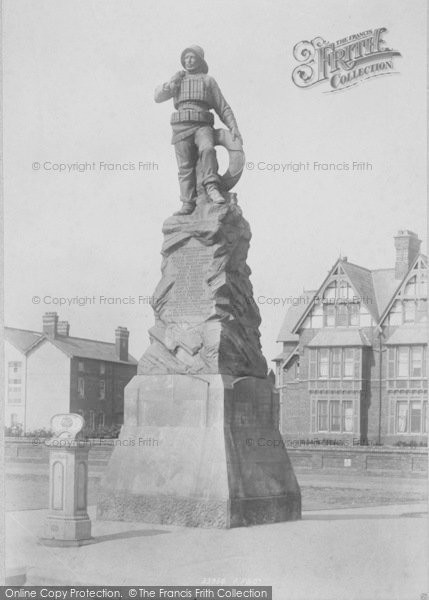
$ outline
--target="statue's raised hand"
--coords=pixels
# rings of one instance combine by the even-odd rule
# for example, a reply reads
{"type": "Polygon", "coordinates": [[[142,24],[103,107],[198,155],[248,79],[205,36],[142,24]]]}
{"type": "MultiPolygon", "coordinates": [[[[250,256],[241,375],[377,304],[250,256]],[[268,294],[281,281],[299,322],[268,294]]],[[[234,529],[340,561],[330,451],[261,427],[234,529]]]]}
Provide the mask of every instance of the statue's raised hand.
{"type": "Polygon", "coordinates": [[[170,85],[170,89],[173,91],[179,86],[182,80],[186,73],[183,69],[182,71],[178,71],[170,80],[169,85],[170,85]]]}

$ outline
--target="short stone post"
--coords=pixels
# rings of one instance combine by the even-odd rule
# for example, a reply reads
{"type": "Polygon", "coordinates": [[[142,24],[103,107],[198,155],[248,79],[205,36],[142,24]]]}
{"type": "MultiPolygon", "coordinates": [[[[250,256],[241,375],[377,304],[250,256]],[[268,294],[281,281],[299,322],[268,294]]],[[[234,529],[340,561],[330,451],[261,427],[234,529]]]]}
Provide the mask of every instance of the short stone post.
{"type": "Polygon", "coordinates": [[[45,520],[43,536],[40,541],[43,545],[58,546],[78,546],[91,542],[91,521],[87,512],[88,468],[88,457],[89,447],[82,441],[77,440],[76,436],[84,426],[84,420],[79,414],[59,414],[52,417],[51,426],[55,436],[46,443],[50,449],[49,470],[49,513],[45,520]]]}

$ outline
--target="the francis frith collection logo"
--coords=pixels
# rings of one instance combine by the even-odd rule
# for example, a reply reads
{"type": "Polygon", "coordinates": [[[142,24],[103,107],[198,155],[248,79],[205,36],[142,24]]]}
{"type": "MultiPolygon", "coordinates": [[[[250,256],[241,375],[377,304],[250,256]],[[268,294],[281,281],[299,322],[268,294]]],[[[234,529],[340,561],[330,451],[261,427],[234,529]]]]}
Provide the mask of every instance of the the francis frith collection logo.
{"type": "Polygon", "coordinates": [[[387,32],[387,28],[378,28],[351,35],[332,43],[318,36],[311,41],[301,41],[294,46],[293,53],[294,57],[300,64],[293,70],[292,79],[297,87],[306,88],[323,83],[329,83],[331,89],[326,91],[333,92],[349,88],[371,78],[394,74],[394,57],[401,57],[400,52],[387,47],[382,36],[387,32]]]}

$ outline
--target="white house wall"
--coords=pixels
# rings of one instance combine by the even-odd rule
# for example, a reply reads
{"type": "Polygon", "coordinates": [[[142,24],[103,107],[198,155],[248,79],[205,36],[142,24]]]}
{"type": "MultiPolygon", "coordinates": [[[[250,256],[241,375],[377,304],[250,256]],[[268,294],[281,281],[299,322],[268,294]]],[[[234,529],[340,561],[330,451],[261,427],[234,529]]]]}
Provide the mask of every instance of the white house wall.
{"type": "Polygon", "coordinates": [[[42,428],[49,429],[51,417],[56,414],[69,412],[70,402],[70,358],[47,341],[41,344],[27,356],[27,408],[26,431],[31,431],[42,428]]]}

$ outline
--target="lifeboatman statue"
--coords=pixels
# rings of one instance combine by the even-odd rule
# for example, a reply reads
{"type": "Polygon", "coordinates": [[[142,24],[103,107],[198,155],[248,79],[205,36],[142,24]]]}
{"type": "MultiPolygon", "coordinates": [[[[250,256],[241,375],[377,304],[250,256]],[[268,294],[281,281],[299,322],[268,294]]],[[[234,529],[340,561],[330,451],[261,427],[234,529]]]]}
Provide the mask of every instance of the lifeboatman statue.
{"type": "Polygon", "coordinates": [[[184,69],[178,72],[167,82],[155,89],[155,101],[159,103],[173,98],[176,111],[172,114],[171,123],[173,131],[172,142],[175,146],[182,207],[175,215],[190,215],[194,210],[197,198],[197,162],[199,165],[201,182],[210,200],[216,204],[223,204],[227,201],[221,192],[222,178],[218,173],[218,166],[215,145],[222,142],[216,140],[216,134],[218,130],[214,130],[214,115],[210,110],[214,110],[220,119],[229,129],[232,141],[241,149],[242,139],[233,112],[223,96],[215,79],[208,74],[208,66],[204,58],[204,52],[201,47],[195,45],[185,48],[181,55],[181,63],[184,69]]]}

